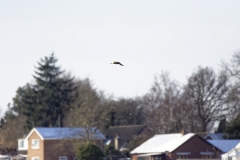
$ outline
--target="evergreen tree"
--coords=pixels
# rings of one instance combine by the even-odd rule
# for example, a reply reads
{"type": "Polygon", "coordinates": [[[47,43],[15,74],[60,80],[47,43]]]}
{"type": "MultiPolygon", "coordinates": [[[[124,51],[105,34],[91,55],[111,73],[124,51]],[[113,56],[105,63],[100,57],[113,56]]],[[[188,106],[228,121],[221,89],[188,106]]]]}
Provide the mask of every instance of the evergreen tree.
{"type": "Polygon", "coordinates": [[[105,157],[109,158],[107,159],[112,159],[113,157],[117,157],[121,155],[121,152],[120,151],[115,149],[113,145],[108,145],[110,146],[106,146],[105,151],[105,157]]]}
{"type": "Polygon", "coordinates": [[[103,157],[104,156],[101,150],[95,145],[90,143],[87,143],[83,145],[79,148],[77,155],[77,158],[80,160],[101,160],[103,157]]]}
{"type": "Polygon", "coordinates": [[[217,131],[217,133],[221,133],[225,131],[227,122],[225,117],[224,119],[220,120],[219,125],[217,131]]]}
{"type": "Polygon", "coordinates": [[[71,102],[75,99],[72,95],[72,91],[74,91],[73,82],[73,78],[64,78],[63,75],[64,71],[58,66],[56,66],[57,60],[52,53],[50,56],[40,60],[36,68],[34,77],[35,81],[35,84],[31,85],[31,94],[24,99],[25,103],[27,104],[27,108],[25,114],[27,117],[27,123],[29,128],[31,125],[38,126],[49,127],[58,125],[58,121],[60,126],[62,126],[62,121],[64,117],[65,113],[69,108],[71,102]]]}
{"type": "Polygon", "coordinates": [[[224,139],[240,139],[240,114],[238,114],[238,116],[231,121],[229,122],[231,123],[226,124],[224,136],[224,139]]]}
{"type": "Polygon", "coordinates": [[[25,115],[27,111],[26,104],[28,101],[27,99],[31,98],[33,93],[33,91],[30,85],[31,84],[26,84],[25,86],[21,87],[20,87],[17,89],[15,97],[13,99],[13,104],[11,108],[16,114],[21,115],[25,115]]]}

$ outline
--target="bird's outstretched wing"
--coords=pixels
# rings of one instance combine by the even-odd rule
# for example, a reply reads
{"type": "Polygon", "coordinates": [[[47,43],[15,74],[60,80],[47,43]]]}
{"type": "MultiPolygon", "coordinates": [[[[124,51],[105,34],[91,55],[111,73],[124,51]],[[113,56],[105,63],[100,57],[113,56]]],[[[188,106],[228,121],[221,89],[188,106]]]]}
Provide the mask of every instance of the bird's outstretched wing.
{"type": "Polygon", "coordinates": [[[123,66],[124,66],[122,63],[115,61],[112,63],[110,64],[117,64],[123,66]]]}
{"type": "Polygon", "coordinates": [[[119,62],[118,63],[119,65],[124,66],[124,65],[119,62]]]}

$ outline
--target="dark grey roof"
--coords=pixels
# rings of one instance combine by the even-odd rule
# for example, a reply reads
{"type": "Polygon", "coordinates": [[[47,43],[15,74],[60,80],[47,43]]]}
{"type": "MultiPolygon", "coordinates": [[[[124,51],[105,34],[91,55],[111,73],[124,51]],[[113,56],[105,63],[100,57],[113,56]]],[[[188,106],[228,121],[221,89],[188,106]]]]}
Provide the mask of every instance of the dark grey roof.
{"type": "Polygon", "coordinates": [[[114,145],[114,138],[116,137],[116,133],[119,137],[119,148],[123,147],[123,145],[124,145],[130,141],[131,141],[134,136],[138,136],[144,129],[147,126],[145,125],[129,125],[127,126],[112,126],[107,130],[105,131],[105,135],[108,140],[112,140],[110,144],[113,145],[114,145]]]}

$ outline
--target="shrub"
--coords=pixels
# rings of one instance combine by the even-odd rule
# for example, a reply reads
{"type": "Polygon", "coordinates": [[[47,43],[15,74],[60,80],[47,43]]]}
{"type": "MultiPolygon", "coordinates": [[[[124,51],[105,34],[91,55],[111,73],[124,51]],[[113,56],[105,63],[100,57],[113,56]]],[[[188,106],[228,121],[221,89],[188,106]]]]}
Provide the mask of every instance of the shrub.
{"type": "Polygon", "coordinates": [[[77,156],[78,160],[100,160],[104,157],[102,152],[96,145],[89,143],[87,143],[79,147],[77,154],[77,156]]]}

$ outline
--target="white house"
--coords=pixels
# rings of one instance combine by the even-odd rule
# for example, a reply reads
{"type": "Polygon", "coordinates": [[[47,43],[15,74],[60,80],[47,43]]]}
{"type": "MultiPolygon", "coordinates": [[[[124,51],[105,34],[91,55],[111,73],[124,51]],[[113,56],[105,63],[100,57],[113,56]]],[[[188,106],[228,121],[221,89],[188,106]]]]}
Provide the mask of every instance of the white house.
{"type": "Polygon", "coordinates": [[[221,155],[221,159],[224,160],[239,160],[240,158],[240,143],[237,144],[239,145],[237,145],[232,149],[226,153],[221,155]]]}

